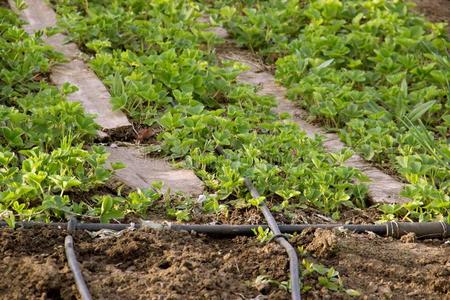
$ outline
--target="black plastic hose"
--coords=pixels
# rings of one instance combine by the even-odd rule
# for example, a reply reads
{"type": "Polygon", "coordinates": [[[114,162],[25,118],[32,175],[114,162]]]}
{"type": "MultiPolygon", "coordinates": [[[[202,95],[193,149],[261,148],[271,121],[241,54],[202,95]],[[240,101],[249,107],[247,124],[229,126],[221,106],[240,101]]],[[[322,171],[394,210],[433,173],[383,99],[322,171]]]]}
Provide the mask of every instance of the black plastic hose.
{"type": "Polygon", "coordinates": [[[80,295],[83,300],[91,300],[92,298],[83,277],[75,254],[73,243],[73,239],[71,235],[67,235],[65,239],[65,251],[68,263],[69,266],[74,276],[75,282],[80,295]]]}
{"type": "MultiPolygon", "coordinates": [[[[275,236],[275,240],[287,251],[289,258],[290,265],[291,285],[291,296],[293,300],[301,299],[300,287],[300,283],[299,268],[298,257],[295,248],[290,244],[286,238],[281,235],[280,229],[275,219],[271,213],[269,209],[264,202],[261,202],[259,206],[268,224],[268,226],[275,236]]],[[[260,194],[259,193],[248,178],[244,178],[244,181],[253,198],[259,198],[260,194]]]]}
{"type": "MultiPolygon", "coordinates": [[[[381,224],[343,224],[339,223],[325,224],[305,224],[277,225],[282,233],[299,233],[307,229],[315,229],[319,228],[324,229],[342,228],[355,233],[363,233],[372,232],[378,235],[382,236],[398,238],[409,233],[414,233],[418,239],[435,239],[450,238],[450,224],[442,222],[432,222],[420,223],[414,222],[410,223],[402,222],[389,222],[381,224]]],[[[118,231],[124,230],[128,228],[148,228],[158,230],[164,229],[178,231],[194,232],[207,235],[221,237],[248,236],[254,236],[254,230],[260,227],[264,229],[270,228],[266,224],[256,225],[233,225],[221,224],[217,225],[211,224],[185,224],[157,223],[150,221],[142,221],[142,223],[118,224],[90,223],[77,223],[74,230],[79,230],[98,231],[104,229],[118,231]]],[[[63,229],[67,228],[67,223],[18,222],[16,222],[16,227],[27,229],[37,227],[49,227],[63,229]]],[[[0,222],[0,227],[8,227],[6,222],[0,222]]]]}
{"type": "MultiPolygon", "coordinates": [[[[289,260],[290,269],[291,289],[291,296],[293,300],[301,300],[300,285],[299,266],[298,257],[295,249],[281,233],[278,225],[275,219],[271,213],[269,209],[264,202],[260,202],[259,206],[268,224],[268,226],[273,233],[277,242],[284,248],[288,254],[289,260]]],[[[260,195],[249,179],[245,177],[244,180],[246,186],[254,199],[260,198],[260,195]]],[[[226,154],[221,146],[217,146],[216,150],[220,154],[225,156],[226,154]]]]}
{"type": "MultiPolygon", "coordinates": [[[[72,236],[69,234],[65,237],[65,251],[69,267],[72,272],[74,276],[75,283],[78,291],[82,299],[83,300],[91,300],[92,298],[86,283],[84,279],[78,262],[76,256],[74,249],[74,244],[72,236]]],[[[76,219],[71,219],[67,225],[68,232],[70,233],[76,229],[76,219]]]]}

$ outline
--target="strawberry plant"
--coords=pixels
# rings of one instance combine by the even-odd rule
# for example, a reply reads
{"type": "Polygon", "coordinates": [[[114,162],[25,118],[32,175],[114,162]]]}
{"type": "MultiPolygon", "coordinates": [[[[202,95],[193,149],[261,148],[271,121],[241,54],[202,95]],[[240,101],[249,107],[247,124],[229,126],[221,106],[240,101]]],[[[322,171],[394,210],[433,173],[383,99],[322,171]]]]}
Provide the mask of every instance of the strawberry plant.
{"type": "Polygon", "coordinates": [[[268,60],[279,58],[276,63],[276,78],[288,88],[288,96],[310,112],[323,125],[338,131],[341,139],[358,151],[363,157],[395,172],[404,177],[411,185],[402,193],[421,205],[405,207],[397,216],[423,220],[442,219],[448,216],[449,199],[449,135],[448,116],[450,112],[449,93],[449,66],[448,52],[449,42],[444,24],[433,24],[410,12],[410,5],[399,1],[311,1],[307,3],[295,1],[276,0],[272,1],[220,1],[215,3],[211,11],[218,23],[223,23],[240,44],[257,51],[268,60]]]}
{"type": "MultiPolygon", "coordinates": [[[[61,56],[42,43],[40,33],[30,36],[20,27],[22,24],[15,15],[5,8],[0,8],[0,169],[0,217],[13,227],[16,219],[50,220],[64,218],[66,214],[98,216],[105,222],[115,215],[106,209],[98,211],[96,207],[110,207],[101,201],[97,203],[88,203],[77,199],[76,194],[94,190],[108,180],[112,172],[104,167],[107,157],[104,149],[96,146],[89,147],[83,146],[95,136],[98,127],[94,122],[92,116],[86,115],[79,103],[66,101],[66,96],[76,90],[73,86],[65,85],[59,90],[47,83],[47,75],[51,66],[60,61],[61,56]]],[[[137,192],[122,200],[121,205],[129,211],[134,211],[143,214],[157,195],[146,192],[137,192]]]]}
{"type": "MultiPolygon", "coordinates": [[[[107,5],[101,1],[90,1],[87,11],[78,1],[55,2],[55,7],[59,14],[59,28],[66,31],[70,38],[91,54],[90,65],[108,86],[113,97],[112,102],[116,109],[121,109],[137,122],[162,128],[162,132],[157,136],[158,144],[148,145],[148,152],[171,157],[184,167],[192,168],[216,196],[208,197],[204,204],[205,211],[225,211],[223,203],[239,207],[252,205],[251,197],[243,183],[243,176],[250,177],[260,191],[274,203],[274,209],[283,210],[298,206],[314,206],[337,218],[342,207],[365,206],[366,188],[363,183],[355,184],[355,180],[362,182],[366,179],[356,170],[344,167],[329,154],[324,152],[320,139],[310,139],[293,124],[280,119],[270,111],[274,104],[274,98],[256,96],[254,87],[236,83],[236,77],[244,69],[240,66],[229,62],[219,63],[211,47],[217,41],[204,30],[206,25],[196,20],[202,15],[199,5],[192,1],[131,1],[117,0],[107,5]],[[218,145],[224,148],[227,156],[219,156],[214,152],[218,145]],[[279,197],[288,191],[293,195],[287,199],[279,197]]],[[[170,207],[168,212],[179,219],[187,219],[186,213],[191,205],[188,201],[178,209],[170,207]]]]}

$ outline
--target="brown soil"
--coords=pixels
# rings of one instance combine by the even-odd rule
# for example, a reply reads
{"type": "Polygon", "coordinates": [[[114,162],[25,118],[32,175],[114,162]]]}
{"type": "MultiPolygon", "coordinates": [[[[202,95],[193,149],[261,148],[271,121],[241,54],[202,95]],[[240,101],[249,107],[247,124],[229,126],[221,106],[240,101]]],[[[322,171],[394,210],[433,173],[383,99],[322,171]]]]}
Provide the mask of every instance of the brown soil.
{"type": "MultiPolygon", "coordinates": [[[[288,264],[283,250],[276,244],[261,245],[254,239],[240,237],[230,240],[210,239],[185,233],[171,232],[138,231],[124,233],[118,237],[92,238],[85,232],[78,233],[74,236],[76,252],[86,281],[94,299],[246,299],[253,298],[261,294],[255,286],[255,280],[260,275],[267,275],[276,280],[286,280],[288,264]]],[[[64,255],[64,232],[43,228],[30,230],[15,230],[5,229],[0,232],[0,272],[7,280],[0,281],[0,299],[75,299],[79,297],[64,255]]],[[[286,292],[274,287],[267,287],[262,291],[272,299],[286,299],[290,295],[286,292]]]]}
{"type": "MultiPolygon", "coordinates": [[[[450,24],[450,0],[412,0],[417,5],[415,10],[425,15],[430,21],[435,22],[446,22],[450,24]]],[[[449,29],[450,31],[450,27],[446,27],[449,29]]]]}
{"type": "MultiPolygon", "coordinates": [[[[255,299],[289,299],[289,294],[273,284],[256,284],[257,277],[263,275],[280,282],[288,279],[288,262],[284,251],[275,243],[261,244],[253,238],[242,237],[226,240],[169,231],[127,231],[118,236],[104,234],[92,238],[87,232],[80,232],[74,235],[75,247],[84,277],[95,299],[255,299]]],[[[437,241],[415,243],[410,240],[398,241],[370,235],[360,235],[343,232],[311,229],[291,239],[296,246],[302,246],[311,254],[306,259],[337,269],[345,286],[359,291],[362,299],[450,299],[450,245],[437,241]]],[[[78,299],[79,297],[64,255],[64,232],[45,228],[30,230],[16,230],[4,229],[0,231],[0,272],[6,280],[0,281],[0,299],[78,299]]],[[[304,295],[304,299],[345,299],[350,298],[343,292],[331,292],[317,284],[317,276],[307,275],[302,283],[311,286],[311,290],[304,295]]]]}
{"type": "MultiPolygon", "coordinates": [[[[285,252],[275,243],[261,244],[254,238],[240,237],[228,240],[217,239],[177,232],[134,231],[115,236],[92,237],[86,232],[80,232],[74,235],[75,247],[83,273],[94,299],[290,299],[289,293],[273,285],[255,284],[258,276],[265,275],[279,282],[288,280],[288,262],[285,252]]],[[[318,229],[306,231],[292,239],[292,243],[305,249],[312,255],[307,258],[338,270],[345,286],[360,291],[362,299],[450,299],[450,241],[429,241],[416,243],[414,237],[395,240],[378,237],[372,234],[362,235],[318,229]]],[[[80,299],[66,261],[64,251],[64,231],[40,228],[31,230],[0,229],[0,272],[3,276],[0,282],[0,299],[80,299]]],[[[231,210],[229,217],[207,216],[196,218],[194,222],[211,222],[241,224],[264,223],[261,214],[255,208],[231,210]]],[[[448,0],[416,0],[419,9],[432,21],[450,21],[450,6],[448,0]]],[[[281,223],[327,223],[332,222],[315,210],[299,209],[288,216],[276,213],[277,220],[281,223]]],[[[303,296],[307,299],[333,299],[350,298],[343,292],[332,292],[320,286],[315,276],[306,276],[303,283],[313,288],[303,296]]],[[[364,210],[350,210],[342,214],[342,220],[354,223],[371,223],[378,218],[379,212],[374,209],[364,210]]],[[[135,142],[137,133],[129,129],[122,132],[111,132],[102,141],[118,140],[135,142]]],[[[138,141],[145,142],[152,137],[147,136],[138,141]]],[[[164,214],[159,214],[160,219],[164,219],[164,214]]],[[[136,128],[139,134],[142,128],[136,128]]],[[[79,198],[91,196],[87,194],[79,198]]]]}
{"type": "MultiPolygon", "coordinates": [[[[297,245],[304,245],[306,250],[312,253],[314,259],[325,265],[332,266],[339,271],[346,288],[354,289],[361,292],[361,299],[450,299],[450,245],[441,241],[429,241],[418,243],[411,242],[407,240],[401,241],[378,237],[373,234],[355,234],[343,232],[318,229],[314,231],[305,232],[293,239],[297,245]]],[[[318,289],[310,293],[312,299],[327,299],[323,290],[318,289]]],[[[328,299],[335,299],[339,297],[328,297],[328,299]]]]}

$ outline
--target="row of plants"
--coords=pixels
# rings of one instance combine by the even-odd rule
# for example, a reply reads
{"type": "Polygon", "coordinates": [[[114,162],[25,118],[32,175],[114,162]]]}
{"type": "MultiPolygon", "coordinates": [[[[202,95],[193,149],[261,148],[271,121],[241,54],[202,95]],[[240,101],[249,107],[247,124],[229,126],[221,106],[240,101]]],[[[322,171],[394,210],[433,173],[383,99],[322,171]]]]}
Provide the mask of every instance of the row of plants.
{"type": "Polygon", "coordinates": [[[47,82],[49,69],[55,64],[62,61],[62,56],[43,44],[41,39],[42,31],[30,36],[21,28],[23,24],[13,12],[0,6],[0,220],[4,220],[13,227],[17,219],[45,221],[64,218],[66,213],[99,218],[105,221],[115,217],[119,217],[129,211],[143,211],[135,199],[141,197],[140,203],[147,203],[156,196],[141,191],[135,192],[127,199],[95,196],[92,200],[83,201],[77,195],[96,189],[107,181],[113,172],[104,166],[108,155],[102,147],[87,147],[95,135],[98,128],[91,116],[85,114],[79,103],[66,101],[66,96],[77,88],[66,84],[59,90],[47,82]]]}
{"type": "MultiPolygon", "coordinates": [[[[236,76],[245,69],[240,64],[229,62],[219,63],[214,52],[214,46],[221,41],[212,33],[207,30],[208,25],[198,20],[204,15],[198,4],[193,1],[139,0],[89,1],[66,0],[53,3],[59,17],[59,27],[90,56],[89,64],[111,91],[114,108],[124,110],[132,120],[158,131],[157,143],[147,145],[146,152],[171,158],[179,166],[193,169],[205,183],[210,193],[202,201],[203,212],[226,212],[229,206],[240,208],[258,204],[265,198],[269,201],[273,210],[282,212],[294,208],[312,206],[338,219],[341,210],[353,207],[364,207],[367,189],[364,183],[366,179],[359,171],[343,166],[343,162],[352,155],[347,149],[335,154],[326,153],[321,144],[321,138],[311,139],[294,124],[270,112],[275,105],[274,98],[257,96],[254,87],[236,83],[236,76]],[[251,199],[242,179],[247,176],[252,180],[264,198],[251,199]],[[218,145],[224,149],[225,155],[216,155],[218,145]]],[[[185,201],[179,208],[171,208],[172,213],[182,219],[187,219],[190,207],[185,201]]]]}
{"type": "Polygon", "coordinates": [[[381,205],[387,219],[397,217],[424,221],[433,219],[449,221],[450,197],[450,78],[449,41],[445,24],[431,23],[411,11],[412,4],[403,1],[377,0],[365,1],[315,0],[309,1],[275,0],[262,1],[254,0],[241,1],[223,0],[208,4],[210,13],[217,24],[223,24],[238,44],[257,52],[269,63],[276,63],[276,79],[288,89],[288,97],[310,112],[311,117],[331,130],[336,131],[344,142],[358,152],[366,159],[401,176],[408,184],[402,194],[412,201],[403,205],[381,205]]]}
{"type": "MultiPolygon", "coordinates": [[[[365,178],[356,170],[342,166],[343,162],[353,155],[348,149],[336,154],[328,154],[323,151],[320,138],[311,139],[294,124],[279,118],[269,111],[275,106],[273,98],[257,96],[253,87],[236,83],[236,77],[244,70],[242,66],[229,62],[218,63],[213,47],[220,42],[213,33],[206,31],[208,26],[198,20],[202,15],[201,9],[193,1],[139,0],[89,1],[89,8],[84,2],[69,0],[54,4],[59,16],[59,27],[90,56],[89,64],[110,90],[114,108],[123,110],[134,121],[161,132],[157,137],[157,143],[147,145],[146,152],[169,157],[181,167],[193,169],[206,185],[210,193],[201,200],[204,213],[226,213],[229,206],[240,208],[258,204],[266,198],[272,202],[272,210],[283,212],[293,208],[313,206],[338,219],[341,208],[364,207],[367,187],[354,181],[364,182],[365,178]],[[253,200],[242,181],[247,175],[265,197],[253,200]],[[226,154],[221,156],[216,153],[217,146],[223,148],[226,154]]],[[[305,259],[302,262],[304,270],[301,276],[309,282],[317,282],[316,288],[324,287],[332,291],[353,296],[360,295],[357,291],[346,289],[336,270],[305,259]]],[[[166,212],[181,221],[189,220],[191,210],[198,201],[188,199],[175,206],[167,202],[166,212]]],[[[289,281],[279,283],[263,275],[255,280],[290,291],[289,281]]],[[[302,292],[312,289],[313,285],[303,285],[302,292]]],[[[306,256],[306,251],[298,249],[302,256],[306,256]]]]}

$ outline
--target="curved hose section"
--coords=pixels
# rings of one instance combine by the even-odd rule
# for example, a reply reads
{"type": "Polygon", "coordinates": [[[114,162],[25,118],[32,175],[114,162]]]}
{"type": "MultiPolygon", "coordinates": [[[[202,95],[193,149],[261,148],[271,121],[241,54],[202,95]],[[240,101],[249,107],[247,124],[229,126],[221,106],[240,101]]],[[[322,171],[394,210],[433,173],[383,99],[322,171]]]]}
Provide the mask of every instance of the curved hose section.
{"type": "MultiPolygon", "coordinates": [[[[270,229],[276,237],[275,240],[287,251],[289,258],[290,263],[291,285],[291,296],[293,300],[301,300],[300,285],[299,267],[298,258],[295,248],[290,244],[286,238],[281,235],[280,229],[275,219],[271,213],[269,209],[264,202],[261,202],[259,206],[267,222],[270,229]]],[[[244,181],[246,186],[250,192],[253,198],[259,198],[260,194],[259,193],[248,178],[244,177],[244,181]]],[[[216,150],[220,155],[226,156],[224,151],[221,146],[217,146],[216,150]]]]}
{"type": "MultiPolygon", "coordinates": [[[[300,285],[299,268],[298,257],[295,248],[289,243],[287,239],[282,236],[278,225],[275,219],[268,208],[263,201],[259,206],[267,222],[270,229],[276,237],[275,240],[287,251],[289,258],[290,263],[291,285],[291,296],[293,300],[301,300],[300,285]]],[[[244,181],[246,186],[250,192],[253,198],[259,198],[260,194],[259,193],[248,178],[244,177],[244,181]]],[[[225,152],[221,146],[217,146],[216,151],[220,154],[225,156],[225,152]]]]}
{"type": "Polygon", "coordinates": [[[78,263],[75,253],[73,243],[73,239],[71,235],[67,235],[65,239],[65,251],[68,263],[71,270],[74,276],[75,282],[80,295],[83,300],[91,300],[92,298],[85,282],[78,263]]]}
{"type": "MultiPolygon", "coordinates": [[[[298,257],[295,248],[290,244],[286,238],[282,236],[280,229],[275,219],[271,213],[269,209],[263,201],[260,205],[261,210],[267,222],[269,227],[275,236],[278,236],[274,239],[287,251],[289,258],[290,263],[291,285],[291,295],[293,300],[301,300],[300,287],[300,283],[299,268],[298,257]]],[[[254,198],[259,198],[260,194],[259,193],[248,178],[244,178],[245,184],[254,198]]]]}
{"type": "MultiPolygon", "coordinates": [[[[82,300],[91,300],[92,297],[87,286],[82,274],[80,267],[75,254],[74,247],[73,237],[69,234],[65,238],[65,251],[69,267],[72,272],[74,276],[75,283],[82,300]]],[[[69,233],[76,229],[76,220],[72,219],[68,222],[68,226],[67,226],[69,233]]]]}

